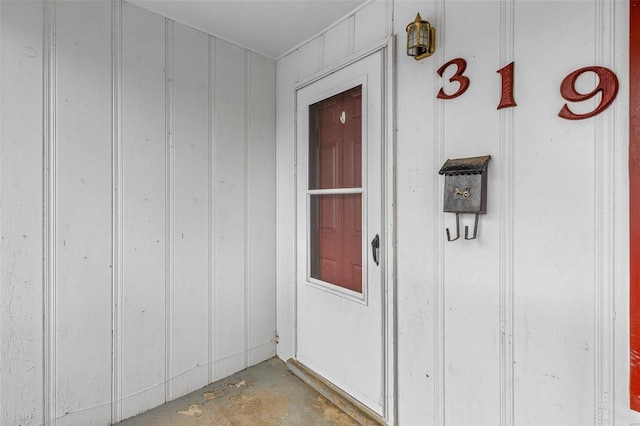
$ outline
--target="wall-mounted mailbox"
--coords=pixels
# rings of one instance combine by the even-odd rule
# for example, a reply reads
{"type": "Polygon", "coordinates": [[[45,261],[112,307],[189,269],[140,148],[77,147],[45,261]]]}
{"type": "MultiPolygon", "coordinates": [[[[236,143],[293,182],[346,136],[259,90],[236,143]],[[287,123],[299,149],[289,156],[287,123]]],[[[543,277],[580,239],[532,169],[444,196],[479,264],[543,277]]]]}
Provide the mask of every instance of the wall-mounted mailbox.
{"type": "Polygon", "coordinates": [[[456,213],[456,237],[452,239],[448,227],[446,231],[448,241],[455,241],[460,237],[459,226],[459,215],[464,213],[475,214],[475,222],[473,236],[469,238],[468,227],[465,227],[465,239],[469,240],[477,237],[478,222],[479,214],[486,214],[487,167],[491,157],[489,155],[476,157],[457,159],[448,159],[438,173],[445,176],[444,199],[444,212],[456,213]]]}

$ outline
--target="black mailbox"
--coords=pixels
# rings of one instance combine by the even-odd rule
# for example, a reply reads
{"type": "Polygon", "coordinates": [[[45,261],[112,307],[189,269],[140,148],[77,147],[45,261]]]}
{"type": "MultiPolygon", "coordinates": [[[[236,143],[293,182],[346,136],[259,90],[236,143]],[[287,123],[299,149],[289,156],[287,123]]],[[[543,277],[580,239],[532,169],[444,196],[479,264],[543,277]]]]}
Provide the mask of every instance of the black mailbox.
{"type": "Polygon", "coordinates": [[[446,230],[448,240],[453,241],[459,238],[459,214],[468,213],[476,215],[473,237],[468,237],[468,227],[465,227],[465,240],[477,238],[478,219],[479,215],[486,213],[487,168],[491,157],[488,155],[476,157],[447,160],[438,173],[445,176],[444,197],[444,212],[456,213],[456,238],[451,239],[449,229],[446,230]]]}

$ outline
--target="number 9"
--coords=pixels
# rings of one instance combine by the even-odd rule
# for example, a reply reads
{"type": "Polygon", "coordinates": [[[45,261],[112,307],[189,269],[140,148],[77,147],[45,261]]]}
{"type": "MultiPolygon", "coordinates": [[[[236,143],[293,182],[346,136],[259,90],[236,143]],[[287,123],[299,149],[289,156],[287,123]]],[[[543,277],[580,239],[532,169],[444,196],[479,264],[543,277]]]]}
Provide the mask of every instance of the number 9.
{"type": "Polygon", "coordinates": [[[609,69],[597,66],[590,66],[575,71],[569,74],[562,82],[560,88],[560,93],[565,100],[572,102],[580,102],[588,100],[596,96],[598,92],[602,92],[601,100],[597,107],[592,111],[584,114],[574,114],[565,103],[558,115],[562,118],[570,120],[578,120],[590,118],[604,111],[613,101],[617,94],[619,86],[618,80],[615,74],[609,69]],[[584,94],[578,92],[575,87],[576,79],[585,72],[594,72],[598,77],[599,81],[594,90],[588,93],[584,94]]]}

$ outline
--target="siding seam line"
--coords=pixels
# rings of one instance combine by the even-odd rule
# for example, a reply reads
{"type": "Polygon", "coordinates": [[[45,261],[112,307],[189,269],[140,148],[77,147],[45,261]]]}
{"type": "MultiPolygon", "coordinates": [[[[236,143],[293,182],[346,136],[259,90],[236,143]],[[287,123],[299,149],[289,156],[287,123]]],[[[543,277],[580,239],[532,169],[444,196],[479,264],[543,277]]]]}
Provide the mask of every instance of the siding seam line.
{"type": "Polygon", "coordinates": [[[251,302],[250,298],[251,292],[251,275],[249,250],[250,246],[250,223],[249,219],[250,179],[251,175],[249,149],[249,143],[251,124],[251,113],[249,105],[251,98],[250,72],[251,66],[251,59],[249,51],[245,50],[244,55],[244,77],[245,81],[244,106],[245,123],[244,130],[244,287],[245,331],[244,341],[245,353],[245,368],[249,366],[250,359],[249,352],[249,345],[251,338],[251,302]]]}
{"type": "MultiPolygon", "coordinates": [[[[615,310],[615,266],[614,262],[615,242],[615,225],[612,220],[615,204],[615,174],[615,109],[611,108],[606,112],[595,117],[594,130],[594,168],[594,256],[595,260],[594,281],[594,385],[595,390],[594,401],[594,425],[608,425],[615,422],[615,362],[614,351],[615,323],[613,317],[615,310]],[[612,142],[610,151],[606,141],[612,142]]],[[[595,34],[595,62],[604,66],[611,67],[615,62],[615,16],[615,1],[599,0],[595,2],[595,28],[599,29],[595,34]]]]}
{"type": "Polygon", "coordinates": [[[165,305],[166,312],[165,325],[165,347],[166,351],[165,366],[165,401],[173,400],[174,370],[175,312],[174,299],[175,291],[174,268],[174,225],[175,191],[174,138],[175,103],[174,98],[174,57],[174,30],[173,21],[166,17],[165,22],[165,133],[166,140],[165,151],[166,173],[165,182],[166,186],[165,211],[165,305]]]}
{"type": "Polygon", "coordinates": [[[56,154],[56,130],[56,2],[44,1],[44,35],[43,87],[44,153],[44,242],[44,301],[45,305],[43,318],[44,336],[44,422],[48,425],[56,425],[57,401],[56,390],[57,386],[56,367],[57,343],[56,339],[57,329],[57,233],[56,154]]]}
{"type": "Polygon", "coordinates": [[[356,36],[355,21],[355,14],[354,14],[349,17],[348,22],[348,30],[349,34],[348,45],[349,56],[353,55],[355,52],[355,40],[356,36]]]}
{"type": "MultiPolygon", "coordinates": [[[[500,157],[504,158],[503,167],[500,172],[501,178],[499,241],[500,261],[500,281],[499,285],[500,299],[500,323],[499,327],[500,347],[500,413],[501,425],[509,426],[514,424],[514,374],[513,317],[514,305],[513,294],[514,224],[513,203],[515,191],[514,182],[514,108],[507,108],[499,111],[499,143],[500,157]]],[[[503,0],[500,5],[501,15],[500,39],[501,45],[501,66],[513,61],[515,40],[514,30],[515,26],[515,14],[514,0],[503,0]]]]}
{"type": "MultiPolygon", "coordinates": [[[[434,322],[433,326],[434,338],[434,396],[433,407],[434,425],[445,425],[445,302],[444,237],[444,214],[441,208],[444,188],[439,179],[434,179],[433,196],[434,221],[433,254],[433,278],[434,322]]],[[[445,133],[444,122],[445,113],[444,108],[444,103],[433,96],[434,105],[433,148],[433,170],[439,170],[444,158],[444,137],[445,133]]],[[[443,63],[445,55],[445,21],[446,5],[444,0],[437,0],[434,5],[434,16],[441,17],[439,35],[436,40],[439,45],[435,54],[434,63],[443,63]]],[[[435,71],[433,75],[434,89],[442,82],[435,71]]]]}
{"type": "Polygon", "coordinates": [[[208,258],[209,266],[209,307],[208,311],[209,327],[209,383],[215,381],[215,275],[215,223],[214,219],[215,199],[215,174],[214,161],[215,103],[215,45],[216,39],[210,36],[208,39],[208,51],[209,59],[208,74],[209,81],[208,94],[208,106],[209,112],[208,116],[209,134],[209,160],[208,158],[209,174],[208,190],[209,198],[209,254],[208,258]]]}
{"type": "Polygon", "coordinates": [[[123,160],[122,156],[123,144],[122,109],[122,0],[112,0],[112,93],[112,260],[112,376],[111,411],[112,423],[120,422],[122,414],[122,393],[123,321],[122,312],[123,290],[123,201],[122,194],[123,172],[123,160]]]}

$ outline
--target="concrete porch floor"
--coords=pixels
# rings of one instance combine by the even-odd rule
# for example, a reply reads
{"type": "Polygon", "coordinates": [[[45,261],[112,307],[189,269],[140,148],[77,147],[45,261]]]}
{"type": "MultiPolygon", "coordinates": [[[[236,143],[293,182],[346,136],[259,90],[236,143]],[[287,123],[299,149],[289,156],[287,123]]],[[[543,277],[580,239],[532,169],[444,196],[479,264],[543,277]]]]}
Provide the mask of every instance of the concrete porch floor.
{"type": "Polygon", "coordinates": [[[347,426],[359,424],[328,400],[291,373],[284,362],[277,358],[272,358],[178,399],[139,415],[118,423],[117,426],[147,426],[151,425],[166,426],[219,425],[223,426],[266,425],[332,425],[347,426]]]}

